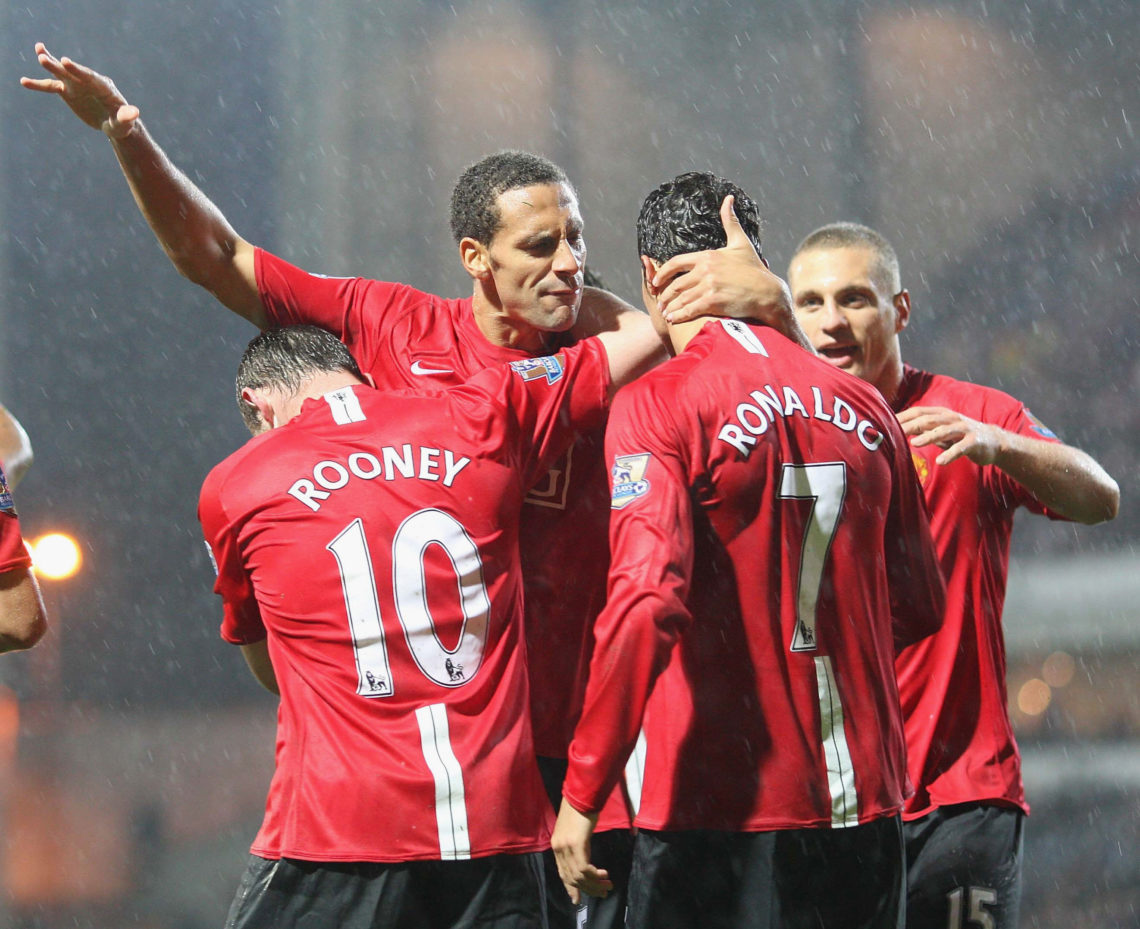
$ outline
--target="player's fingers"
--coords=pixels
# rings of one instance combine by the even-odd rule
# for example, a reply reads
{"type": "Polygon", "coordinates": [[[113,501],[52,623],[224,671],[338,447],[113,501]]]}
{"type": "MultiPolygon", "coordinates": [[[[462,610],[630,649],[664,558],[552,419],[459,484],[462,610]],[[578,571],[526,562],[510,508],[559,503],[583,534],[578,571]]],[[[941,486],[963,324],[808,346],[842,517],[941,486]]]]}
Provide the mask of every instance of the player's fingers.
{"type": "Polygon", "coordinates": [[[661,288],[679,275],[692,270],[703,253],[699,252],[676,255],[664,263],[657,269],[652,282],[655,287],[661,288]]]}
{"type": "Polygon", "coordinates": [[[945,448],[957,441],[962,437],[961,433],[949,429],[949,427],[936,425],[929,425],[924,428],[917,430],[914,434],[909,433],[911,442],[916,447],[921,447],[933,444],[945,448]]]}
{"type": "Polygon", "coordinates": [[[137,106],[125,104],[118,108],[115,117],[117,122],[124,125],[134,122],[139,116],[140,112],[137,106]]]}
{"type": "Polygon", "coordinates": [[[687,322],[707,314],[709,301],[704,296],[694,296],[682,301],[678,301],[675,306],[671,306],[667,312],[663,312],[664,319],[671,323],[680,323],[687,322]]]}
{"type": "Polygon", "coordinates": [[[899,422],[903,429],[904,434],[910,437],[914,437],[922,434],[935,426],[937,423],[927,416],[917,417],[911,417],[904,421],[900,415],[899,422]]]}
{"type": "Polygon", "coordinates": [[[735,212],[734,205],[734,196],[730,194],[725,197],[721,204],[720,213],[723,228],[726,235],[726,246],[730,248],[744,246],[754,250],[752,244],[748,238],[735,212]]]}
{"type": "Polygon", "coordinates": [[[603,869],[599,869],[592,865],[586,865],[578,882],[578,887],[584,892],[591,896],[605,898],[613,888],[613,883],[608,877],[608,872],[603,869]]]}
{"type": "Polygon", "coordinates": [[[96,76],[96,72],[89,68],[67,57],[60,58],[60,63],[65,72],[71,77],[81,79],[89,79],[96,76]]]}
{"type": "Polygon", "coordinates": [[[45,59],[50,62],[58,64],[58,59],[48,50],[43,42],[37,42],[34,47],[35,53],[41,62],[45,59]]]}
{"type": "Polygon", "coordinates": [[[971,437],[967,437],[952,445],[940,454],[935,460],[938,465],[945,465],[950,463],[967,454],[968,450],[971,445],[971,437]]]}
{"type": "Polygon", "coordinates": [[[679,273],[671,278],[661,276],[655,279],[661,283],[655,285],[659,287],[658,294],[659,300],[669,301],[692,289],[698,283],[690,274],[679,273]]]}
{"type": "Polygon", "coordinates": [[[54,76],[61,79],[66,77],[67,73],[58,60],[46,53],[37,55],[39,64],[47,71],[54,76]]]}
{"type": "Polygon", "coordinates": [[[28,89],[44,92],[55,93],[62,93],[64,89],[64,85],[62,81],[49,78],[40,79],[36,78],[21,77],[20,82],[21,86],[28,89]]]}
{"type": "Polygon", "coordinates": [[[929,416],[948,413],[948,411],[942,408],[937,407],[915,406],[906,409],[897,414],[898,420],[903,423],[926,416],[929,416]]]}

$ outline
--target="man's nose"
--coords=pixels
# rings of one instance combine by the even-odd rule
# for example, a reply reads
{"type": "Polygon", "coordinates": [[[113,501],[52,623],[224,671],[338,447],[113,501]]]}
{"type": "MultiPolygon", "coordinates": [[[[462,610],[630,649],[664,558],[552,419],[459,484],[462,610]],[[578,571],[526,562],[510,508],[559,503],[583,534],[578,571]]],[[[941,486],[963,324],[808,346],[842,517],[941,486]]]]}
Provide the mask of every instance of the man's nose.
{"type": "Polygon", "coordinates": [[[820,324],[822,329],[829,330],[833,330],[844,326],[846,322],[845,316],[841,309],[835,300],[831,299],[825,299],[823,306],[820,324]]]}
{"type": "Polygon", "coordinates": [[[572,249],[567,241],[563,240],[559,245],[555,255],[554,270],[559,273],[575,274],[579,272],[582,264],[574,250],[572,249]]]}

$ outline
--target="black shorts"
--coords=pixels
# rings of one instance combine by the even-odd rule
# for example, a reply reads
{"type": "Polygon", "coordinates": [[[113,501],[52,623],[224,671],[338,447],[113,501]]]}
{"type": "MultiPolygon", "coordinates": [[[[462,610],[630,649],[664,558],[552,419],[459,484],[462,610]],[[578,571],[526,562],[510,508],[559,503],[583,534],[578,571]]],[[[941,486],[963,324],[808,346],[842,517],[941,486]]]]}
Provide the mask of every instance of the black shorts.
{"type": "Polygon", "coordinates": [[[1013,929],[1018,923],[1020,905],[1024,815],[1019,809],[971,802],[937,808],[923,818],[903,824],[907,858],[907,929],[1013,929]]]}
{"type": "Polygon", "coordinates": [[[901,826],[896,816],[845,829],[804,829],[749,833],[702,831],[666,832],[640,831],[636,837],[627,926],[631,929],[860,929],[902,929],[902,896],[905,883],[901,826]]]}
{"type": "Polygon", "coordinates": [[[547,929],[545,910],[545,886],[540,853],[501,855],[461,861],[418,861],[402,863],[365,863],[314,862],[291,859],[267,860],[251,854],[226,922],[226,929],[454,929],[547,929]]]}
{"type": "MultiPolygon", "coordinates": [[[[548,903],[547,914],[551,929],[622,929],[625,925],[627,894],[633,851],[633,834],[626,830],[610,830],[593,834],[591,841],[591,862],[600,868],[607,870],[615,887],[605,899],[584,896],[584,902],[576,907],[571,901],[559,876],[553,852],[548,850],[544,855],[548,903]]],[[[538,756],[539,767],[547,792],[556,811],[560,808],[562,786],[568,763],[566,759],[538,756]]]]}

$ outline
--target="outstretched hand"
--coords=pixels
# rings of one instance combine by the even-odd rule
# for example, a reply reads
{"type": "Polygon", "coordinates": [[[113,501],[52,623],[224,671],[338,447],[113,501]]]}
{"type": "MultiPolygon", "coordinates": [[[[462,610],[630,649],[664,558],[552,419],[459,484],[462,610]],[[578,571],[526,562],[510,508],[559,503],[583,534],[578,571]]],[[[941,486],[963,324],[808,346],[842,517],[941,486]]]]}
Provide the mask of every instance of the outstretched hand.
{"type": "Polygon", "coordinates": [[[910,407],[897,415],[904,432],[915,447],[935,445],[945,450],[936,459],[936,464],[945,465],[963,456],[982,466],[993,464],[1002,448],[1002,430],[996,426],[971,419],[950,409],[939,407],[910,407]]]}
{"type": "Polygon", "coordinates": [[[782,328],[792,314],[790,293],[785,282],[770,270],[756,251],[735,214],[733,197],[729,195],[722,201],[720,215],[727,241],[723,248],[679,255],[664,263],[657,271],[650,283],[663,316],[670,323],[686,322],[702,316],[715,316],[753,319],[782,328]]]}
{"type": "Polygon", "coordinates": [[[38,78],[21,77],[20,84],[27,89],[58,95],[85,124],[106,134],[113,139],[122,138],[131,132],[139,115],[138,107],[129,105],[110,79],[66,57],[58,59],[48,51],[43,43],[37,43],[35,47],[39,63],[52,77],[38,78]]]}

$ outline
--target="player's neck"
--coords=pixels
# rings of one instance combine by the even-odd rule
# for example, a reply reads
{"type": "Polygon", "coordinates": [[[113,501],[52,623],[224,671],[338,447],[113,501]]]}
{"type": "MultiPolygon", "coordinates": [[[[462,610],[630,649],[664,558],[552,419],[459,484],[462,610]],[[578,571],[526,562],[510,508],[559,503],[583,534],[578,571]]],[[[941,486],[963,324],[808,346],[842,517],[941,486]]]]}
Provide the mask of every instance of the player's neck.
{"type": "Polygon", "coordinates": [[[712,317],[701,317],[684,323],[669,324],[669,337],[674,355],[679,355],[706,324],[713,321],[712,317]]]}
{"type": "Polygon", "coordinates": [[[904,371],[903,363],[900,356],[896,355],[888,363],[874,385],[889,405],[893,405],[897,399],[901,388],[904,371]]]}
{"type": "Polygon", "coordinates": [[[510,316],[480,294],[477,289],[473,299],[472,310],[475,323],[482,335],[491,343],[503,347],[525,351],[533,355],[546,355],[556,333],[544,331],[510,316]]]}
{"type": "Polygon", "coordinates": [[[345,371],[320,373],[303,383],[298,391],[284,402],[279,411],[277,425],[284,425],[299,414],[304,403],[310,399],[318,399],[329,393],[348,386],[361,385],[362,381],[354,375],[345,371]]]}

